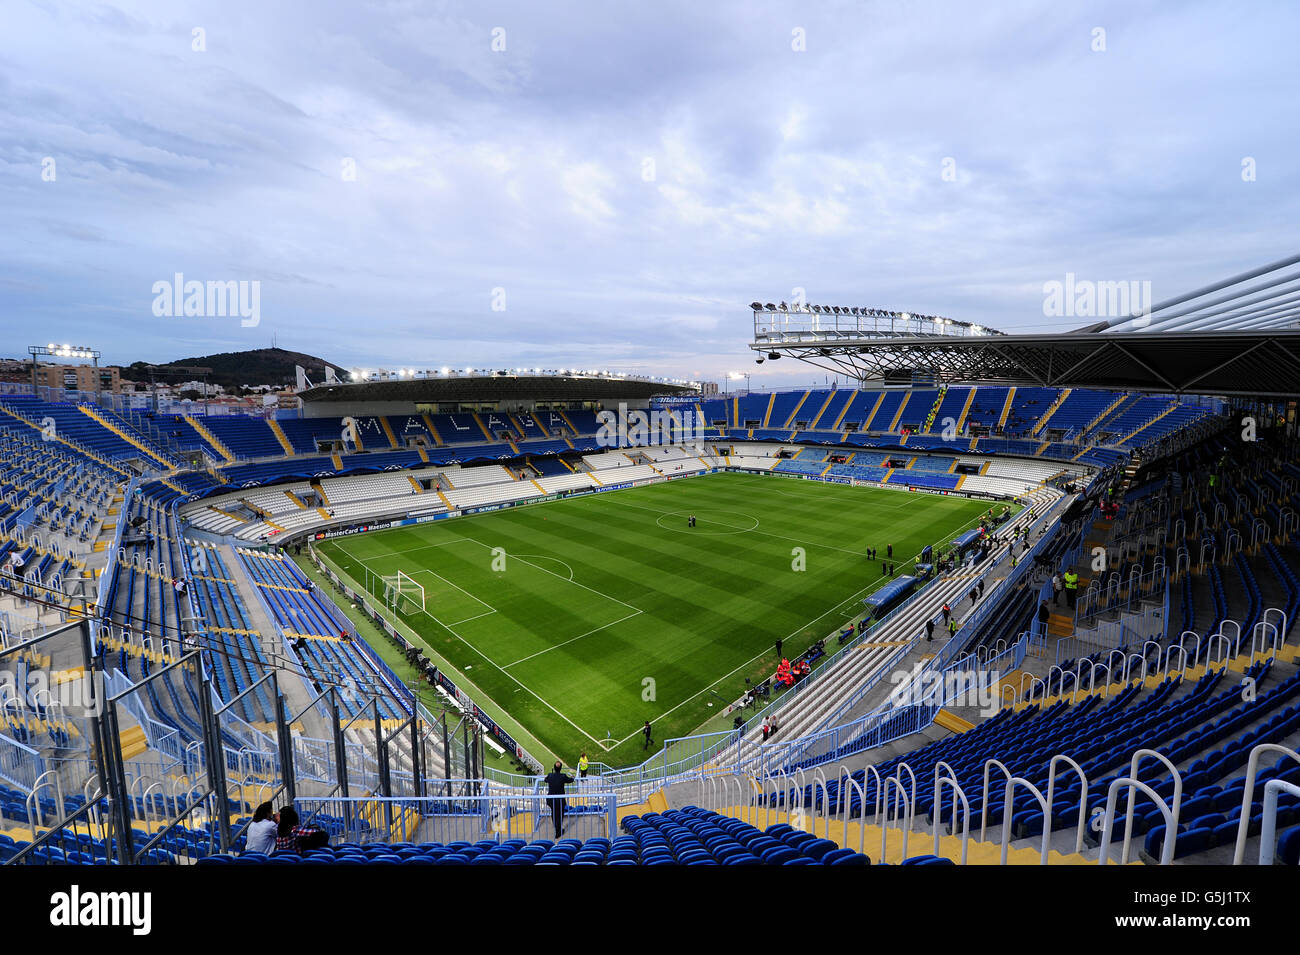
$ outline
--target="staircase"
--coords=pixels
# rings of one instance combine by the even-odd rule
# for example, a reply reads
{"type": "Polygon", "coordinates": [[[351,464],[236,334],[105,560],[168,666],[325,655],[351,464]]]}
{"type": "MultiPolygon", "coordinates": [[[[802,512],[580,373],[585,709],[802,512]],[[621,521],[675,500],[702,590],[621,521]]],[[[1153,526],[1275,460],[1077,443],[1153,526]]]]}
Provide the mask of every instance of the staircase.
{"type": "MultiPolygon", "coordinates": [[[[1073,389],[1066,388],[1059,393],[1056,399],[1048,408],[1030,431],[1031,436],[1037,436],[1044,428],[1053,415],[1070,395],[1073,389]]],[[[1007,406],[1009,411],[1010,405],[1007,406]]]]}
{"type": "Polygon", "coordinates": [[[1121,394],[1117,399],[1082,429],[1080,437],[1081,443],[1087,443],[1094,429],[1099,429],[1112,414],[1124,410],[1126,403],[1135,403],[1141,397],[1137,395],[1125,395],[1121,394]]]}
{"type": "Polygon", "coordinates": [[[579,434],[579,431],[565,412],[561,410],[557,412],[564,421],[575,436],[579,434]]]}
{"type": "Polygon", "coordinates": [[[891,433],[896,432],[902,416],[914,392],[907,390],[887,430],[891,433]]]}
{"type": "Polygon", "coordinates": [[[1016,386],[1011,386],[1008,390],[1007,396],[1005,402],[997,423],[997,428],[1000,430],[1005,427],[1006,420],[1009,416],[1013,403],[1016,390],[1016,386]]]}
{"type": "Polygon", "coordinates": [[[198,419],[188,414],[183,416],[185,421],[216,450],[220,453],[227,463],[235,462],[236,458],[232,451],[212,432],[198,419]]]}
{"type": "MultiPolygon", "coordinates": [[[[873,421],[883,402],[885,396],[885,392],[881,391],[878,395],[877,399],[865,421],[862,430],[869,431],[873,421]]],[[[850,400],[841,414],[840,421],[836,422],[835,430],[838,430],[842,420],[853,400],[850,400]]]]}
{"type": "Polygon", "coordinates": [[[274,418],[268,418],[267,423],[270,429],[287,456],[291,456],[295,454],[295,449],[280,425],[274,418]]]}
{"type": "Polygon", "coordinates": [[[159,451],[152,448],[104,416],[98,409],[92,406],[83,404],[77,406],[80,411],[120,438],[138,449],[154,462],[163,466],[170,470],[176,470],[180,468],[179,464],[171,460],[159,451]]]}
{"type": "MultiPolygon", "coordinates": [[[[935,401],[927,416],[920,433],[929,434],[935,419],[946,395],[947,387],[945,386],[940,388],[935,401]]],[[[968,405],[969,403],[969,397],[973,395],[975,389],[971,389],[970,395],[968,395],[968,405]]]]}
{"type": "Polygon", "coordinates": [[[326,507],[330,507],[330,502],[319,480],[314,480],[309,483],[326,507]]]}
{"type": "MultiPolygon", "coordinates": [[[[52,438],[83,454],[126,479],[135,476],[122,467],[108,460],[101,455],[75,442],[65,438],[55,432],[52,438]]],[[[36,431],[46,434],[40,426],[19,413],[0,403],[0,412],[6,414],[36,431]]]]}
{"type": "Polygon", "coordinates": [[[1146,429],[1150,427],[1171,413],[1179,406],[1176,401],[1170,404],[1166,409],[1136,429],[1117,443],[1122,445],[1131,442],[1139,434],[1146,429]]]}
{"type": "Polygon", "coordinates": [[[792,428],[795,421],[800,410],[810,395],[812,390],[807,390],[802,396],[789,416],[781,427],[788,428],[792,428]]]}
{"type": "MultiPolygon", "coordinates": [[[[836,390],[832,390],[828,394],[822,405],[810,421],[809,430],[815,430],[818,426],[818,422],[831,402],[838,393],[836,390]]],[[[845,405],[846,410],[851,400],[845,405]]]]}
{"type": "Polygon", "coordinates": [[[969,391],[966,401],[956,423],[956,434],[961,435],[964,429],[966,420],[971,406],[976,395],[977,388],[972,386],[969,391]]]}
{"type": "Polygon", "coordinates": [[[378,416],[382,428],[390,443],[390,447],[395,450],[400,449],[399,444],[388,420],[385,415],[378,416]]]}
{"type": "Polygon", "coordinates": [[[425,425],[434,439],[437,446],[442,447],[444,444],[429,414],[424,414],[422,417],[425,425]]]}

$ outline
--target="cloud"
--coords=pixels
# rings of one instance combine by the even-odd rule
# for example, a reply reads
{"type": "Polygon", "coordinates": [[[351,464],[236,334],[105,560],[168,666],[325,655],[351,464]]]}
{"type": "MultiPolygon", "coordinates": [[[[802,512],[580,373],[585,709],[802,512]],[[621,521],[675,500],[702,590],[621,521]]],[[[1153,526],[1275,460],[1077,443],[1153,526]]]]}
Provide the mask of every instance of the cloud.
{"type": "Polygon", "coordinates": [[[367,5],[125,0],[87,5],[48,0],[7,5],[0,69],[0,323],[36,321],[56,337],[95,343],[109,361],[156,360],[277,343],[347,365],[577,365],[714,377],[745,367],[762,383],[820,381],[823,373],[789,362],[753,365],[748,301],[789,299],[797,286],[814,302],[930,311],[1010,330],[1042,327],[1042,284],[1070,272],[1092,280],[1151,279],[1157,299],[1287,253],[1298,209],[1296,124],[1286,123],[1300,71],[1290,47],[1300,12],[1280,5],[1225,22],[1208,4],[1044,6],[1023,0],[980,9],[955,0],[932,4],[669,3],[601,8],[575,0],[468,7],[394,0],[367,5]],[[262,325],[167,323],[150,315],[150,285],[179,271],[199,280],[258,279],[264,284],[262,325]],[[1257,181],[1241,180],[1242,157],[1256,160],[1257,181]],[[1106,29],[1106,51],[1090,49],[1097,26],[1106,29]],[[805,31],[807,50],[791,49],[793,28],[805,31]],[[495,288],[505,289],[507,310],[491,310],[495,288]],[[204,30],[206,50],[192,49],[194,28],[204,30]],[[53,181],[41,177],[45,157],[57,164],[53,181]]]}

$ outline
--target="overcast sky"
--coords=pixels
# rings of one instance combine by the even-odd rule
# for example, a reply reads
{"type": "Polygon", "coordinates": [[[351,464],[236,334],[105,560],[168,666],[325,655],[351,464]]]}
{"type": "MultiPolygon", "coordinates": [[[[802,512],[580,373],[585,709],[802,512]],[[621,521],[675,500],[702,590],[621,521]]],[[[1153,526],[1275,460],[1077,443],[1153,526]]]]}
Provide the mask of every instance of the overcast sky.
{"type": "Polygon", "coordinates": [[[1296,251],[1300,6],[1293,3],[847,2],[433,2],[0,0],[0,356],[51,340],[99,347],[106,363],[179,358],[276,344],[350,367],[574,366],[717,380],[733,369],[754,373],[753,387],[823,380],[818,370],[752,362],[750,300],[790,300],[803,287],[810,302],[938,313],[1007,330],[1055,327],[1044,315],[1044,283],[1066,278],[1151,281],[1155,301],[1296,251]],[[260,282],[260,318],[156,316],[154,283],[187,280],[260,282]]]}

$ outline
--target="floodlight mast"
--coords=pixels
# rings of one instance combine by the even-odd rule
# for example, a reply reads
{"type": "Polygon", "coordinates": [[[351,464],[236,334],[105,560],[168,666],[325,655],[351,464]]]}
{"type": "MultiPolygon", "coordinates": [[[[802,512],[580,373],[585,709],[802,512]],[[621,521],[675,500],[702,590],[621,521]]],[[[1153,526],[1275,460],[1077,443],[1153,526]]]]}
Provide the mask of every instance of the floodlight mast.
{"type": "Polygon", "coordinates": [[[32,345],[27,348],[31,361],[33,395],[39,396],[37,370],[37,358],[41,355],[68,358],[91,358],[93,362],[95,389],[95,403],[97,407],[101,405],[101,384],[98,373],[98,359],[101,355],[101,351],[85,346],[75,346],[63,344],[50,343],[44,346],[32,345]]]}

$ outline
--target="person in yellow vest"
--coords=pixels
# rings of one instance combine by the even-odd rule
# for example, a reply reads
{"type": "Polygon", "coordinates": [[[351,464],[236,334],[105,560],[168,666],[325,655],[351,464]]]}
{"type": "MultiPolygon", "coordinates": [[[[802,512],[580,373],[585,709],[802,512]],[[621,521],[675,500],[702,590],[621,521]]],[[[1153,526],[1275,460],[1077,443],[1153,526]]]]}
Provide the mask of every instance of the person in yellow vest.
{"type": "Polygon", "coordinates": [[[1072,569],[1064,573],[1064,584],[1067,600],[1067,604],[1069,608],[1074,608],[1077,596],[1078,583],[1079,579],[1077,573],[1072,569]]]}
{"type": "Polygon", "coordinates": [[[585,752],[582,752],[578,761],[577,766],[579,778],[585,778],[588,774],[589,761],[588,760],[585,752]]]}

